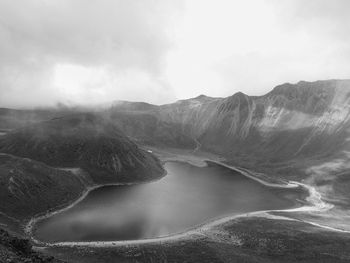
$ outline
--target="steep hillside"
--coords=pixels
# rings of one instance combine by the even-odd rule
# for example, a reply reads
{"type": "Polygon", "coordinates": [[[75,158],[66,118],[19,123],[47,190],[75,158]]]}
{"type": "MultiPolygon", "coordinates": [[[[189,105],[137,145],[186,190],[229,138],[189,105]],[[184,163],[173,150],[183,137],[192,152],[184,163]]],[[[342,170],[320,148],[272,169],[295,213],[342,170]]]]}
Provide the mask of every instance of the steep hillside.
{"type": "Polygon", "coordinates": [[[229,155],[236,154],[246,154],[258,156],[262,154],[268,154],[268,158],[284,159],[299,156],[306,156],[310,154],[320,154],[324,151],[332,151],[344,142],[349,125],[350,115],[350,81],[329,81],[320,81],[312,83],[300,82],[296,85],[286,84],[277,87],[269,93],[260,97],[251,97],[241,93],[237,93],[230,97],[222,99],[212,99],[204,100],[192,99],[185,105],[181,103],[181,113],[178,104],[161,106],[161,119],[183,124],[188,130],[205,148],[229,155]]]}
{"type": "Polygon", "coordinates": [[[78,198],[80,194],[84,191],[87,185],[91,184],[88,177],[78,176],[68,171],[52,168],[42,163],[25,158],[16,157],[12,155],[0,153],[0,212],[12,217],[19,219],[29,218],[36,214],[41,213],[78,198]]]}
{"type": "Polygon", "coordinates": [[[102,118],[92,114],[78,114],[54,119],[15,130],[5,135],[0,137],[0,152],[9,153],[18,156],[25,157],[40,161],[55,167],[78,167],[82,168],[89,173],[95,182],[100,183],[145,180],[158,177],[164,172],[159,162],[153,155],[138,148],[136,144],[131,141],[111,123],[102,118]]]}
{"type": "MultiPolygon", "coordinates": [[[[278,86],[266,95],[257,97],[246,95],[240,92],[226,98],[212,98],[202,95],[192,99],[179,101],[172,104],[144,108],[140,111],[129,105],[124,105],[111,109],[114,114],[114,119],[122,130],[128,130],[128,126],[116,112],[127,114],[129,123],[143,115],[153,118],[153,124],[149,123],[147,130],[162,129],[157,127],[158,123],[173,127],[172,131],[180,136],[186,136],[201,144],[202,149],[213,151],[231,158],[248,156],[267,161],[284,161],[299,157],[306,157],[318,155],[323,156],[332,155],[347,146],[348,130],[350,126],[350,80],[329,80],[328,81],[306,82],[302,81],[296,84],[285,84],[278,86]]],[[[150,134],[139,124],[136,138],[143,139],[141,134],[150,134]]],[[[157,143],[157,137],[153,137],[153,143],[157,143]]],[[[174,143],[169,136],[168,144],[174,143]]]]}
{"type": "Polygon", "coordinates": [[[196,144],[195,143],[192,136],[184,131],[183,126],[179,123],[164,121],[159,119],[158,112],[148,112],[136,110],[134,111],[114,107],[110,112],[104,113],[110,120],[118,125],[123,131],[126,134],[135,141],[143,144],[161,146],[167,146],[183,148],[194,148],[196,144]]]}

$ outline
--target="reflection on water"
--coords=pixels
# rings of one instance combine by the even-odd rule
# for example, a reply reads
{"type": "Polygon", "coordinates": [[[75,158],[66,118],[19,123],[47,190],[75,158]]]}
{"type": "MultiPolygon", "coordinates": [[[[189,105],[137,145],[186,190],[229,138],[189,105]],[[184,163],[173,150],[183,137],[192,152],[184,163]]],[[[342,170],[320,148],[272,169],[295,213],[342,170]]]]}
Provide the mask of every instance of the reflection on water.
{"type": "Polygon", "coordinates": [[[214,218],[230,214],[236,214],[258,210],[275,209],[281,209],[290,207],[295,203],[290,199],[296,199],[301,194],[300,190],[290,189],[276,189],[264,186],[238,173],[218,165],[212,164],[207,167],[196,167],[186,163],[174,162],[169,162],[164,166],[169,174],[157,182],[128,186],[106,186],[91,191],[85,199],[72,208],[62,213],[53,216],[38,223],[35,234],[38,239],[45,241],[73,241],[124,240],[150,238],[162,236],[180,232],[214,218]]]}

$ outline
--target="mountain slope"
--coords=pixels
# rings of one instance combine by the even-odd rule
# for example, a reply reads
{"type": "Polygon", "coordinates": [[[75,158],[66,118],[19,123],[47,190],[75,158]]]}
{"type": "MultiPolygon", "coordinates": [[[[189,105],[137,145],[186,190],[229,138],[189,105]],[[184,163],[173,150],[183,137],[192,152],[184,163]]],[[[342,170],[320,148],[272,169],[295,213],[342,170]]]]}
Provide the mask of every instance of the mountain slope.
{"type": "MultiPolygon", "coordinates": [[[[296,84],[285,84],[278,86],[264,96],[248,96],[240,92],[226,98],[212,98],[202,95],[195,98],[161,106],[143,107],[142,111],[129,104],[111,108],[113,119],[121,129],[132,133],[136,139],[143,140],[142,135],[150,133],[141,125],[135,125],[133,130],[122,120],[128,117],[128,122],[140,123],[136,119],[143,115],[153,119],[153,125],[149,124],[147,130],[160,130],[159,126],[172,126],[173,130],[177,135],[172,137],[187,136],[186,146],[192,147],[195,141],[199,142],[203,148],[232,158],[242,155],[248,155],[252,157],[269,161],[283,161],[292,158],[319,155],[334,154],[347,141],[350,124],[350,80],[330,80],[326,81],[308,82],[303,81],[296,84]],[[123,118],[119,117],[124,113],[123,118]]],[[[157,136],[149,137],[147,142],[157,143],[157,136]]],[[[168,144],[176,144],[169,135],[168,144]]]]}
{"type": "Polygon", "coordinates": [[[19,219],[28,218],[36,214],[41,213],[71,201],[78,198],[80,195],[91,182],[88,177],[80,177],[70,172],[50,167],[42,163],[25,158],[16,157],[12,155],[0,153],[0,211],[11,217],[19,219]]]}
{"type": "MultiPolygon", "coordinates": [[[[323,81],[309,82],[302,81],[296,84],[284,84],[278,86],[264,96],[248,96],[240,92],[226,98],[213,98],[202,95],[195,98],[159,106],[138,102],[116,102],[108,108],[95,113],[117,126],[123,132],[138,143],[162,147],[172,147],[203,150],[224,156],[228,163],[267,173],[272,176],[283,177],[289,180],[299,180],[306,179],[308,183],[322,187],[326,192],[330,192],[329,197],[337,195],[335,189],[340,189],[342,185],[350,185],[346,176],[350,170],[350,80],[327,80],[323,81]]],[[[92,160],[95,165],[86,165],[90,162],[82,161],[81,156],[68,159],[57,157],[46,149],[38,152],[45,156],[37,156],[39,160],[43,160],[53,165],[59,165],[52,160],[64,160],[67,166],[80,165],[90,169],[102,167],[92,160]]],[[[37,141],[21,136],[16,137],[23,138],[22,143],[0,143],[0,147],[16,154],[27,148],[24,142],[35,145],[37,141]]],[[[96,159],[97,146],[92,146],[90,157],[96,159]]],[[[36,155],[36,149],[31,153],[28,149],[23,152],[22,156],[36,155]]],[[[64,152],[74,152],[69,146],[64,152]]],[[[11,142],[12,138],[5,141],[11,142]]],[[[111,161],[109,167],[113,167],[111,161]]]]}
{"type": "Polygon", "coordinates": [[[153,155],[138,148],[138,146],[127,138],[116,126],[102,118],[92,114],[77,114],[53,119],[12,131],[0,138],[0,152],[9,153],[17,156],[30,158],[47,164],[56,167],[79,167],[88,172],[96,183],[118,182],[144,180],[155,178],[159,176],[164,172],[159,162],[153,155]]]}
{"type": "MultiPolygon", "coordinates": [[[[226,98],[212,98],[201,95],[195,98],[180,101],[170,104],[137,110],[129,105],[110,109],[112,119],[123,131],[130,132],[142,143],[158,145],[158,138],[145,131],[136,119],[143,115],[149,115],[154,119],[153,126],[149,125],[148,130],[154,130],[161,129],[159,123],[167,127],[173,127],[172,131],[175,135],[167,137],[167,145],[171,147],[177,143],[171,139],[186,136],[187,140],[185,144],[177,146],[194,149],[197,145],[203,150],[224,156],[228,163],[267,173],[272,176],[283,177],[289,180],[299,180],[306,179],[309,184],[317,185],[325,191],[324,196],[331,198],[337,195],[336,190],[340,184],[350,187],[350,180],[342,175],[350,171],[350,80],[326,80],[324,81],[308,82],[302,81],[296,84],[285,84],[277,86],[270,92],[262,96],[249,96],[240,92],[226,98]],[[129,129],[119,116],[122,111],[126,120],[135,123],[133,129],[129,129]],[[146,141],[142,135],[149,134],[146,141]]],[[[350,199],[350,194],[343,198],[350,199]]]]}
{"type": "Polygon", "coordinates": [[[0,258],[1,262],[18,263],[22,262],[29,263],[63,263],[63,261],[56,259],[51,256],[47,256],[37,251],[35,251],[32,245],[29,240],[14,236],[2,229],[0,229],[0,258]]]}

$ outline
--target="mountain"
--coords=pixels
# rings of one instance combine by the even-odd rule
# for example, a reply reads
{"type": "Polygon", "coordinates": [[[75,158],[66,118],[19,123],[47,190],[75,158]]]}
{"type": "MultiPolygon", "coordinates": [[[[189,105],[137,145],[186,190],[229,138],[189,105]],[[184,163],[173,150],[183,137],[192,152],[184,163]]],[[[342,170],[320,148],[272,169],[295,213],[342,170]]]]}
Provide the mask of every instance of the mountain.
{"type": "Polygon", "coordinates": [[[55,167],[80,167],[89,173],[93,180],[97,183],[136,181],[146,180],[159,177],[164,173],[163,168],[157,159],[151,154],[141,149],[121,132],[115,125],[101,117],[90,113],[76,114],[63,117],[56,118],[14,130],[0,137],[0,152],[12,154],[20,157],[24,157],[43,162],[48,165],[55,167]]]}
{"type": "Polygon", "coordinates": [[[162,111],[161,119],[167,119],[177,123],[181,123],[186,131],[199,141],[204,149],[222,154],[229,157],[236,157],[242,155],[248,155],[268,161],[281,161],[297,157],[303,157],[318,154],[324,155],[328,153],[333,153],[339,149],[348,136],[347,131],[349,124],[350,81],[320,81],[315,83],[301,82],[295,85],[285,84],[277,87],[266,95],[258,97],[251,97],[241,93],[237,93],[230,97],[223,99],[202,102],[194,100],[186,107],[181,103],[182,112],[179,113],[177,105],[165,106],[166,110],[162,111]]]}
{"type": "Polygon", "coordinates": [[[277,177],[282,177],[292,180],[300,180],[304,179],[315,185],[328,185],[326,196],[334,196],[336,185],[350,185],[349,181],[342,174],[350,169],[350,80],[326,80],[313,82],[300,81],[296,84],[283,84],[276,87],[270,92],[262,96],[249,96],[240,92],[226,98],[213,98],[202,95],[195,98],[180,101],[170,104],[145,108],[140,110],[128,105],[120,105],[105,112],[120,129],[131,135],[141,143],[157,145],[164,145],[193,149],[199,146],[201,150],[215,153],[224,157],[228,163],[245,167],[277,177]],[[144,119],[143,115],[152,120],[143,125],[138,119],[144,119]],[[159,140],[158,134],[168,134],[164,140],[159,140]],[[187,138],[181,144],[177,143],[178,138],[187,138]]]}
{"type": "Polygon", "coordinates": [[[190,134],[185,133],[181,124],[179,123],[164,121],[159,118],[159,111],[130,110],[130,108],[124,105],[121,107],[114,107],[109,111],[102,113],[113,122],[126,134],[136,142],[143,144],[150,145],[167,147],[194,148],[196,144],[190,134]]]}
{"type": "MultiPolygon", "coordinates": [[[[304,180],[313,185],[326,185],[324,196],[335,196],[337,191],[350,184],[345,175],[350,169],[350,105],[350,80],[324,80],[312,82],[301,81],[295,84],[288,83],[277,86],[270,92],[262,96],[249,96],[240,92],[225,98],[214,98],[203,95],[193,98],[159,106],[141,102],[115,102],[109,107],[96,111],[95,115],[107,120],[138,144],[160,147],[172,147],[192,150],[197,149],[217,154],[225,158],[227,163],[240,166],[290,180],[304,180]]],[[[51,154],[37,158],[55,166],[64,160],[67,166],[76,165],[80,157],[71,159],[73,164],[61,157],[48,159],[51,154]],[[59,159],[59,163],[53,161],[59,159]]],[[[6,145],[0,142],[0,147],[15,154],[22,151],[23,146],[17,146],[16,150],[12,149],[11,143],[6,145]]],[[[33,124],[45,119],[43,113],[31,111],[33,124]]],[[[16,123],[16,117],[0,111],[0,118],[16,123]]],[[[66,115],[68,110],[62,111],[55,109],[49,114],[56,116],[66,115]]],[[[37,151],[31,153],[29,148],[20,156],[35,156],[37,151]]],[[[20,111],[20,116],[29,116],[26,112],[20,111]]],[[[22,141],[28,143],[25,136],[22,141]]],[[[38,151],[46,155],[47,151],[38,151]]],[[[54,123],[60,123],[58,118],[54,123]]],[[[8,143],[13,140],[5,139],[8,143]]],[[[33,134],[37,133],[34,128],[33,134]]],[[[89,155],[94,158],[94,154],[89,155]]],[[[15,133],[20,134],[19,130],[15,133]]]]}
{"type": "MultiPolygon", "coordinates": [[[[233,253],[234,261],[244,252],[255,261],[263,257],[255,252],[272,253],[273,259],[289,250],[291,261],[300,261],[300,254],[308,261],[323,258],[344,263],[348,258],[339,251],[346,251],[349,240],[345,233],[322,228],[301,222],[305,220],[326,225],[334,224],[340,229],[346,225],[350,201],[350,80],[327,80],[312,82],[301,81],[295,84],[282,84],[263,96],[249,96],[240,92],[225,98],[214,98],[203,95],[193,98],[159,106],[141,102],[115,102],[109,107],[95,109],[93,114],[73,109],[20,110],[0,109],[0,191],[0,217],[7,217],[4,226],[10,228],[6,223],[13,217],[21,220],[76,200],[87,187],[98,184],[117,182],[132,182],[157,178],[164,172],[159,162],[152,154],[139,148],[133,141],[139,144],[186,149],[191,152],[200,150],[216,154],[224,158],[226,163],[250,170],[257,175],[301,181],[316,188],[322,199],[336,206],[327,211],[288,213],[297,221],[255,217],[239,218],[215,229],[214,239],[191,240],[191,237],[171,242],[175,247],[153,243],[155,247],[145,246],[153,251],[148,254],[164,256],[164,248],[168,248],[177,260],[182,253],[186,258],[193,254],[211,260],[207,255],[203,256],[203,252],[214,246],[221,249],[212,253],[221,259],[228,251],[233,253]],[[192,248],[203,241],[194,254],[192,248]],[[154,247],[162,251],[155,252],[154,247]],[[330,241],[324,237],[332,237],[330,241]]],[[[16,248],[6,232],[0,230],[0,253],[10,257],[23,257],[23,250],[28,248],[26,241],[14,241],[16,248]]],[[[80,260],[82,255],[93,262],[103,255],[115,259],[121,251],[114,248],[92,248],[98,252],[86,254],[86,250],[77,256],[80,260]]],[[[135,250],[133,259],[146,255],[135,250]]],[[[129,260],[131,251],[122,247],[129,260]]],[[[76,255],[77,250],[72,248],[72,255],[76,255]]]]}
{"type": "MultiPolygon", "coordinates": [[[[205,150],[212,151],[230,157],[242,155],[248,155],[272,161],[278,161],[298,157],[303,157],[318,154],[324,155],[338,150],[348,136],[347,131],[349,124],[350,80],[328,80],[326,81],[308,82],[302,81],[296,84],[284,84],[276,87],[266,95],[260,96],[249,96],[240,92],[226,98],[213,98],[202,95],[192,99],[179,101],[171,104],[150,107],[139,110],[129,104],[125,106],[113,107],[110,110],[113,121],[117,123],[122,130],[129,131],[138,139],[143,140],[138,134],[149,134],[148,130],[156,130],[159,123],[163,126],[172,126],[178,137],[187,136],[187,143],[190,148],[196,139],[205,150]],[[134,128],[138,133],[132,130],[120,116],[122,112],[127,116],[128,122],[140,123],[135,120],[141,116],[153,118],[146,130],[141,124],[134,128]],[[188,138],[192,139],[192,144],[188,138]]],[[[152,142],[157,143],[156,136],[152,142]]],[[[174,143],[169,139],[168,144],[174,143]]]]}

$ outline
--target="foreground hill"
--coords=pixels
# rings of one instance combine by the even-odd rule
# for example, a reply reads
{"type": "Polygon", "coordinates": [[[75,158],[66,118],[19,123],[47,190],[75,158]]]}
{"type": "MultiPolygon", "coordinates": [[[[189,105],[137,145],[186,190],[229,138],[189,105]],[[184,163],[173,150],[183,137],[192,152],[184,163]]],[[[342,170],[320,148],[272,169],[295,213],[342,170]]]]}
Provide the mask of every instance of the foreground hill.
{"type": "Polygon", "coordinates": [[[57,118],[15,130],[5,135],[0,138],[0,152],[9,153],[17,156],[30,158],[47,164],[56,167],[80,167],[87,171],[97,183],[115,182],[145,180],[159,177],[164,172],[158,160],[153,155],[138,148],[138,146],[127,138],[116,126],[102,118],[92,114],[78,114],[75,115],[57,118]]]}
{"type": "Polygon", "coordinates": [[[35,161],[6,154],[0,154],[0,211],[11,217],[19,219],[29,218],[36,214],[41,213],[71,201],[78,198],[80,194],[84,191],[86,186],[90,184],[88,178],[80,177],[69,172],[58,169],[52,168],[40,162],[35,161]]]}
{"type": "Polygon", "coordinates": [[[22,262],[29,263],[63,263],[63,261],[56,259],[51,256],[46,256],[34,250],[32,245],[28,239],[23,239],[12,235],[6,231],[0,228],[0,258],[1,262],[8,263],[24,263],[22,262]]]}

